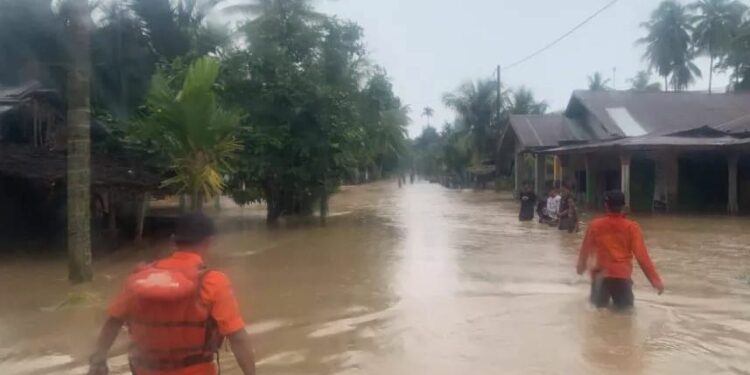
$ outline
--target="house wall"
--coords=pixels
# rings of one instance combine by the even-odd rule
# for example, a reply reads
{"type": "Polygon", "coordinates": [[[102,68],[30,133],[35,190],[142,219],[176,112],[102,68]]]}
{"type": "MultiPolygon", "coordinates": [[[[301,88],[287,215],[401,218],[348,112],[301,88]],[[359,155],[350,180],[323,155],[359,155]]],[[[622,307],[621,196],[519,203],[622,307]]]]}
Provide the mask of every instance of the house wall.
{"type": "Polygon", "coordinates": [[[728,199],[728,165],[726,155],[714,152],[692,152],[681,154],[679,158],[679,194],[680,210],[695,212],[726,212],[728,199]]]}

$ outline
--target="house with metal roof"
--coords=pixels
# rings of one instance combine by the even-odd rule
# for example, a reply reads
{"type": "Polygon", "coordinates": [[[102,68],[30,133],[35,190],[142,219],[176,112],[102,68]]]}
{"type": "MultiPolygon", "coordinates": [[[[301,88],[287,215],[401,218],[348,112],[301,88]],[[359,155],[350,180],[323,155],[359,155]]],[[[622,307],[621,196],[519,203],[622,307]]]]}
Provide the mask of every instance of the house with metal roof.
{"type": "Polygon", "coordinates": [[[620,188],[626,195],[629,207],[636,211],[667,210],[709,211],[726,210],[734,214],[742,209],[750,212],[750,94],[713,94],[690,92],[574,91],[564,113],[541,116],[511,116],[510,141],[504,141],[504,147],[514,147],[516,162],[531,154],[536,159],[533,173],[529,173],[528,163],[516,163],[515,173],[517,182],[534,180],[540,194],[548,183],[551,170],[552,180],[573,186],[583,201],[590,207],[600,207],[603,191],[620,188]],[[547,168],[547,158],[552,158],[554,167],[547,168]]]}

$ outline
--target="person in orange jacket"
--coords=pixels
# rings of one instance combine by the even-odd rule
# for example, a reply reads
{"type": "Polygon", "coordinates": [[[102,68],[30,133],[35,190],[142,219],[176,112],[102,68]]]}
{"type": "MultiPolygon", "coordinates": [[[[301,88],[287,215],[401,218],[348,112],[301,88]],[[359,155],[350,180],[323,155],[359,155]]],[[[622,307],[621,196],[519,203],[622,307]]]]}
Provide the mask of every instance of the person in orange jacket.
{"type": "Polygon", "coordinates": [[[625,202],[624,194],[619,191],[612,191],[605,194],[604,200],[606,211],[606,216],[593,220],[589,226],[580,250],[577,266],[577,271],[580,276],[589,268],[593,279],[590,299],[595,306],[601,308],[609,306],[611,299],[616,309],[627,309],[632,307],[634,300],[631,277],[633,268],[632,259],[635,257],[652,286],[662,295],[664,289],[664,285],[651,260],[644,242],[640,226],[635,222],[627,219],[622,212],[625,202]]]}
{"type": "Polygon", "coordinates": [[[206,268],[202,257],[209,251],[215,231],[213,221],[202,214],[189,214],[178,219],[175,237],[176,250],[170,257],[139,267],[126,281],[123,290],[109,307],[107,320],[100,333],[95,353],[90,357],[90,375],[104,375],[108,373],[107,354],[123,325],[127,326],[131,340],[129,360],[132,373],[138,375],[217,375],[217,351],[226,337],[242,372],[246,375],[255,375],[255,362],[253,348],[228,278],[224,273],[206,268]]]}

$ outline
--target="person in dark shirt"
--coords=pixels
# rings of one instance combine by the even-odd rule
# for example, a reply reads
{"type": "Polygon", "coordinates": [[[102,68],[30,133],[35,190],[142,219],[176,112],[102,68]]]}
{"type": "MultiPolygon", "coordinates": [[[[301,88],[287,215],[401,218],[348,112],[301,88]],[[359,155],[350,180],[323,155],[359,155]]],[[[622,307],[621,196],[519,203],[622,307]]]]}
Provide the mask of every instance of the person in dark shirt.
{"type": "Polygon", "coordinates": [[[519,221],[530,221],[534,219],[534,211],[537,199],[536,195],[530,188],[529,184],[524,184],[521,192],[519,198],[521,204],[519,216],[519,221]]]}
{"type": "Polygon", "coordinates": [[[570,187],[565,184],[562,188],[561,200],[559,210],[559,222],[558,229],[561,230],[567,231],[571,233],[577,232],[578,228],[578,217],[575,199],[570,187]]]}

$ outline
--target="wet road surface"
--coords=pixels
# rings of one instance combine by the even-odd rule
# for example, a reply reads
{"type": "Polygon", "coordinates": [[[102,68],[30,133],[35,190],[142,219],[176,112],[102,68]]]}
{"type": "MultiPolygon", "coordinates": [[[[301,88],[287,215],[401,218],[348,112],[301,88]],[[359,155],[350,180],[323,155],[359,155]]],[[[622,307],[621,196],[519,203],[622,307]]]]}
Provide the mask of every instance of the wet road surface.
{"type": "MultiPolygon", "coordinates": [[[[656,296],[638,268],[635,276],[636,310],[630,315],[593,310],[587,303],[588,280],[575,274],[574,265],[582,234],[570,235],[542,225],[517,222],[517,204],[506,196],[491,192],[455,191],[424,183],[397,188],[395,182],[343,188],[331,204],[333,216],[326,228],[298,223],[276,230],[266,230],[255,212],[225,210],[225,231],[210,262],[230,275],[255,341],[260,374],[750,374],[750,222],[747,218],[666,216],[639,217],[654,261],[668,288],[664,296],[656,296]]],[[[123,252],[96,263],[97,282],[92,286],[71,289],[64,280],[66,264],[59,260],[3,259],[0,267],[0,374],[81,374],[103,316],[103,307],[138,259],[147,259],[168,249],[166,244],[147,251],[123,252]],[[71,307],[58,306],[70,292],[84,301],[71,307]]],[[[127,373],[123,339],[113,351],[111,363],[114,375],[127,373]]],[[[222,374],[239,373],[230,352],[222,352],[222,374]]]]}

